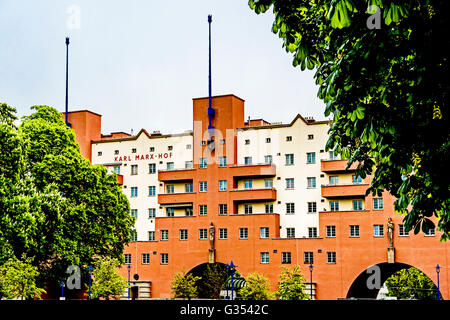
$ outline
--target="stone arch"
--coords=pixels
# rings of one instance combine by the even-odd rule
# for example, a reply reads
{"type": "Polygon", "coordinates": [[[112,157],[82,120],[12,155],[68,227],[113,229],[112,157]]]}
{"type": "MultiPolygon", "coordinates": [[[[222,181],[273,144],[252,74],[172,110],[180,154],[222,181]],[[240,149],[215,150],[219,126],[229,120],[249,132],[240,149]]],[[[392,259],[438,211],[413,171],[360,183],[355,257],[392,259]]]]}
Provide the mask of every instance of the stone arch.
{"type": "MultiPolygon", "coordinates": [[[[369,267],[359,274],[353,281],[348,290],[346,298],[376,299],[378,294],[381,287],[384,283],[391,275],[400,270],[408,268],[413,267],[419,270],[421,269],[409,264],[396,262],[397,263],[392,263],[382,262],[369,267]],[[375,278],[376,277],[375,273],[379,273],[379,281],[376,281],[375,278]]],[[[427,277],[431,279],[429,275],[422,271],[427,277]]],[[[441,299],[444,299],[441,292],[440,293],[441,299]]]]}
{"type": "MultiPolygon", "coordinates": [[[[198,279],[197,283],[199,298],[216,298],[211,296],[209,289],[206,284],[205,273],[208,267],[209,266],[213,268],[217,268],[217,272],[222,272],[222,282],[225,283],[226,281],[226,264],[219,262],[211,263],[205,262],[207,263],[202,263],[197,265],[191,269],[188,273],[194,274],[192,275],[197,276],[203,277],[199,281],[198,279]]],[[[216,281],[220,282],[220,278],[216,281]]]]}

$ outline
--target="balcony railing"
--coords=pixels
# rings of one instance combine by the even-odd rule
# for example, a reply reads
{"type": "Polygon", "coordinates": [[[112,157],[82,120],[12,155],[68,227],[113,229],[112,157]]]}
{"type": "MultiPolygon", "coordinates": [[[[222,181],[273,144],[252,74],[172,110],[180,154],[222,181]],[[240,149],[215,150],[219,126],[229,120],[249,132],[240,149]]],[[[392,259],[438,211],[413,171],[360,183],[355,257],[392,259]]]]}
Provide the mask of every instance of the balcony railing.
{"type": "Polygon", "coordinates": [[[272,188],[263,188],[261,189],[235,189],[231,190],[232,194],[231,194],[233,201],[239,202],[252,201],[275,201],[277,198],[277,193],[276,189],[272,188]]]}
{"type": "Polygon", "coordinates": [[[349,160],[339,160],[332,159],[328,160],[321,160],[321,171],[327,173],[327,172],[334,173],[339,173],[350,172],[355,171],[358,165],[358,163],[354,162],[350,167],[349,169],[346,169],[348,161],[349,160]]]}
{"type": "Polygon", "coordinates": [[[340,184],[332,185],[322,185],[321,188],[322,197],[327,198],[352,198],[350,197],[364,198],[367,190],[370,184],[364,183],[357,183],[359,184],[354,184],[338,185],[340,184]]]}
{"type": "Polygon", "coordinates": [[[188,204],[193,202],[193,195],[197,194],[194,192],[189,193],[183,192],[185,193],[174,193],[158,194],[158,203],[162,205],[179,204],[188,204]]]}

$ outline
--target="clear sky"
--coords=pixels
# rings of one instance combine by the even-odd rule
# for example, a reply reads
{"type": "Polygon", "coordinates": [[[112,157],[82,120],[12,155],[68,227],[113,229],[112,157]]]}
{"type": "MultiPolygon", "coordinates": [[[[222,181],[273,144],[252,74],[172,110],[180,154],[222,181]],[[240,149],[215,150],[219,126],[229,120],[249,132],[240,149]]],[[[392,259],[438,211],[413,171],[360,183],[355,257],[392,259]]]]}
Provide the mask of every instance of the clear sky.
{"type": "Polygon", "coordinates": [[[318,99],[312,71],[302,71],[292,66],[292,57],[282,47],[282,41],[271,31],[273,12],[257,15],[249,8],[246,0],[179,0],[165,1],[143,0],[116,1],[112,0],[0,0],[0,100],[16,108],[19,116],[30,114],[32,105],[48,105],[64,112],[65,96],[65,36],[70,37],[69,54],[69,110],[89,109],[102,115],[102,132],[106,134],[114,131],[137,132],[143,127],[149,131],[158,130],[164,133],[175,133],[192,129],[192,98],[208,96],[208,14],[212,14],[212,95],[234,94],[245,100],[246,117],[263,118],[271,122],[290,122],[298,113],[323,120],[324,103],[318,99]]]}

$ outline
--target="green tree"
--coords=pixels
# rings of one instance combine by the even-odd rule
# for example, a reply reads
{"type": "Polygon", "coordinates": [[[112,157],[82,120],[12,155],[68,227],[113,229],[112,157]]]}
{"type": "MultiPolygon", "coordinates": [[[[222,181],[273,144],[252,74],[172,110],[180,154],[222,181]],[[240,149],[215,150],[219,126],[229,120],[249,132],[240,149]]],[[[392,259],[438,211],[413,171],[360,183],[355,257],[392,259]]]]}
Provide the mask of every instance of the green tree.
{"type": "Polygon", "coordinates": [[[92,273],[93,279],[91,289],[91,297],[94,299],[103,298],[109,300],[110,298],[117,299],[123,294],[126,288],[128,288],[128,281],[118,273],[118,269],[121,264],[119,260],[106,257],[108,258],[100,258],[95,262],[92,273]]]}
{"type": "Polygon", "coordinates": [[[24,254],[34,258],[33,263],[39,269],[39,281],[59,283],[68,276],[64,273],[69,265],[78,265],[84,272],[94,261],[94,257],[109,257],[121,260],[124,247],[130,240],[134,220],[129,213],[129,202],[118,185],[114,174],[109,174],[103,166],[92,166],[88,160],[83,158],[75,139],[74,131],[66,126],[59,113],[53,108],[46,106],[36,106],[31,108],[36,112],[24,118],[17,128],[14,123],[14,109],[4,104],[0,104],[0,211],[2,215],[0,222],[0,264],[11,258],[24,254]]]}
{"type": "Polygon", "coordinates": [[[418,269],[411,267],[412,268],[403,269],[393,274],[386,280],[385,284],[388,290],[388,296],[395,297],[399,299],[404,299],[433,300],[437,300],[437,288],[433,281],[418,269]]]}
{"type": "Polygon", "coordinates": [[[173,298],[179,298],[190,299],[198,297],[198,292],[196,282],[202,278],[194,275],[190,273],[186,273],[184,269],[179,273],[176,273],[173,278],[171,283],[171,287],[173,298]]]}
{"type": "Polygon", "coordinates": [[[23,255],[20,261],[15,257],[8,259],[4,264],[0,266],[0,299],[2,296],[8,299],[31,299],[36,298],[40,299],[45,290],[37,286],[36,281],[39,274],[37,267],[32,265],[33,258],[23,255]]]}
{"type": "Polygon", "coordinates": [[[212,264],[207,264],[206,269],[201,276],[201,279],[197,282],[199,297],[203,297],[213,299],[219,299],[221,291],[226,281],[226,268],[223,264],[216,263],[212,264]]]}
{"type": "Polygon", "coordinates": [[[315,69],[315,80],[318,87],[318,96],[326,104],[325,115],[332,118],[326,150],[334,150],[349,160],[348,165],[354,162],[358,163],[358,174],[362,177],[374,175],[368,193],[379,194],[385,189],[396,197],[395,208],[397,212],[405,214],[404,222],[408,231],[413,229],[417,233],[434,227],[431,217],[437,217],[439,229],[443,231],[442,241],[448,239],[450,232],[450,190],[449,186],[450,170],[450,121],[448,103],[449,87],[449,51],[442,49],[450,46],[450,39],[446,33],[450,6],[449,1],[429,0],[407,0],[403,1],[383,0],[354,1],[350,0],[293,1],[275,0],[249,0],[249,7],[258,14],[272,8],[275,15],[272,31],[282,39],[284,49],[293,55],[293,65],[305,69],[315,69]],[[380,28],[373,24],[380,17],[380,28]]]}
{"type": "Polygon", "coordinates": [[[267,300],[272,299],[272,295],[270,292],[270,284],[268,278],[261,274],[257,272],[253,272],[248,274],[246,278],[246,285],[238,291],[243,298],[251,300],[267,300]]]}
{"type": "Polygon", "coordinates": [[[301,272],[300,268],[297,264],[291,269],[284,267],[283,266],[282,271],[279,277],[280,280],[279,285],[279,290],[275,293],[278,298],[282,300],[305,300],[310,299],[309,295],[305,293],[306,288],[305,279],[301,272]]]}

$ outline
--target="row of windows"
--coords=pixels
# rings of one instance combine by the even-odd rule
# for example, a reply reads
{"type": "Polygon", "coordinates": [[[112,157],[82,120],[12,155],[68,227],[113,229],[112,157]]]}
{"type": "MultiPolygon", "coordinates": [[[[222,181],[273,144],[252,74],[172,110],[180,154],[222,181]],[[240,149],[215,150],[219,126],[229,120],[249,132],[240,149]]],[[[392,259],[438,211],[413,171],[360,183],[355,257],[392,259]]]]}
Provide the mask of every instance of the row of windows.
{"type": "MultiPolygon", "coordinates": [[[[293,140],[292,136],[286,136],[286,141],[288,142],[292,142],[293,140]]],[[[307,137],[308,140],[312,140],[314,139],[314,135],[312,134],[308,134],[307,137]]],[[[271,138],[269,137],[264,139],[266,143],[271,143],[271,138]]],[[[245,139],[244,143],[247,145],[251,144],[250,143],[250,139],[245,139]]]]}
{"type": "MultiPolygon", "coordinates": [[[[170,145],[166,147],[168,151],[172,151],[174,146],[170,145]]],[[[192,149],[192,145],[190,144],[186,144],[186,149],[192,149]]],[[[155,152],[155,147],[150,147],[149,150],[149,152],[155,152]]],[[[132,148],[131,151],[131,153],[137,153],[137,148],[132,148]]],[[[119,155],[120,153],[120,151],[118,150],[114,150],[114,155],[119,155]]],[[[98,156],[102,156],[102,151],[98,151],[98,156]]]]}
{"type": "MultiPolygon", "coordinates": [[[[292,256],[291,252],[281,252],[281,262],[284,264],[291,264],[292,260],[292,256]]],[[[303,256],[304,263],[309,264],[314,264],[314,252],[304,252],[303,256]]],[[[336,252],[331,251],[327,252],[326,251],[327,261],[328,264],[336,264],[337,258],[336,252]]],[[[270,264],[270,257],[269,252],[260,252],[260,264],[270,264]]],[[[160,253],[160,264],[168,264],[169,260],[168,253],[160,253]]],[[[141,257],[142,257],[142,264],[150,264],[150,253],[143,253],[141,257]]],[[[125,264],[131,264],[131,254],[125,254],[124,257],[125,264]]]]}
{"type": "MultiPolygon", "coordinates": [[[[383,237],[385,234],[385,230],[384,225],[375,224],[377,225],[373,225],[373,235],[376,237],[383,237]]],[[[349,228],[349,236],[352,237],[359,237],[360,235],[360,226],[358,225],[350,225],[349,228]]],[[[326,226],[326,237],[336,237],[336,226],[330,225],[331,226],[326,226]]],[[[404,225],[400,224],[398,229],[398,235],[401,236],[409,236],[409,232],[407,232],[404,225]]],[[[424,235],[427,236],[435,236],[435,229],[431,229],[424,235]]]]}
{"type": "MultiPolygon", "coordinates": [[[[372,199],[373,203],[373,210],[383,210],[383,198],[374,198],[372,199]]],[[[354,211],[359,211],[363,210],[363,200],[352,200],[352,207],[354,211]]],[[[329,201],[330,211],[339,211],[340,209],[340,202],[338,201],[329,201]]]]}
{"type": "MultiPolygon", "coordinates": [[[[198,230],[198,240],[208,240],[208,230],[203,228],[198,230]]],[[[238,229],[239,235],[239,239],[248,239],[248,227],[243,227],[238,229]]],[[[269,227],[260,227],[260,239],[269,239],[269,227]]],[[[219,232],[218,232],[220,240],[224,240],[228,239],[228,228],[219,228],[219,232]]],[[[188,240],[188,229],[179,229],[179,240],[188,240]]],[[[169,230],[160,230],[160,241],[167,241],[169,238],[169,230]]],[[[148,234],[149,236],[149,241],[155,241],[155,232],[150,230],[148,234]]]]}

